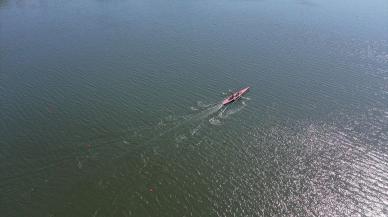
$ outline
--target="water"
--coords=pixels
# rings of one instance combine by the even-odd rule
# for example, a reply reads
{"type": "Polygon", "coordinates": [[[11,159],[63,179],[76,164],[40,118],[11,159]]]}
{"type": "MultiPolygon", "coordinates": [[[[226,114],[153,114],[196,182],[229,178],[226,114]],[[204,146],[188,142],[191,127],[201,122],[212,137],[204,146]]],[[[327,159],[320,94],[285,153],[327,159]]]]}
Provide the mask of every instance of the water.
{"type": "Polygon", "coordinates": [[[273,216],[387,216],[388,210],[388,2],[383,0],[363,1],[333,1],[307,0],[272,1],[210,0],[202,1],[124,0],[94,1],[0,0],[0,211],[3,216],[273,216]],[[219,104],[228,92],[250,85],[252,89],[245,98],[224,109],[219,104]]]}

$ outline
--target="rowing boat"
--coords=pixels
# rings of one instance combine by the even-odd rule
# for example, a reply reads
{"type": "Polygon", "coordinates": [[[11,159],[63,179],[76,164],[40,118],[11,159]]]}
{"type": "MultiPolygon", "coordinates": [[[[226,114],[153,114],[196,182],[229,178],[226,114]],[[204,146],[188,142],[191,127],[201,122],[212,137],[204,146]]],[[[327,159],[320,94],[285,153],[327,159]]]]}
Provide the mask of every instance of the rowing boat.
{"type": "Polygon", "coordinates": [[[222,105],[227,105],[239,99],[246,93],[249,91],[250,87],[245,87],[247,88],[244,88],[234,93],[227,98],[223,100],[222,105]]]}

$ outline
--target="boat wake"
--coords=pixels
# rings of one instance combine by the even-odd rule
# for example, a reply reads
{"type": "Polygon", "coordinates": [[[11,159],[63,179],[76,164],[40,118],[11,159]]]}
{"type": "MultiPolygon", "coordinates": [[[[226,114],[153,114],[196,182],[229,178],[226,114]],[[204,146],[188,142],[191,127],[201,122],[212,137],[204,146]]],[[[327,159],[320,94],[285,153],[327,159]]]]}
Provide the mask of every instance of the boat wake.
{"type": "Polygon", "coordinates": [[[243,100],[240,106],[239,104],[238,106],[234,108],[226,107],[225,109],[221,110],[221,111],[218,115],[219,118],[225,119],[229,117],[229,116],[234,114],[240,111],[246,107],[246,104],[243,100]]]}
{"type": "Polygon", "coordinates": [[[124,146],[127,146],[127,150],[121,153],[118,157],[119,158],[125,157],[128,153],[138,152],[135,150],[147,150],[146,146],[152,149],[160,149],[159,142],[163,140],[163,144],[170,144],[174,146],[179,147],[184,144],[187,140],[194,141],[193,138],[200,139],[204,132],[211,126],[221,126],[226,119],[242,110],[246,107],[246,98],[240,98],[243,99],[225,106],[221,102],[214,104],[206,104],[199,101],[195,107],[193,106],[189,108],[194,114],[179,116],[173,114],[161,119],[155,126],[145,130],[144,132],[139,132],[138,134],[137,140],[144,140],[137,145],[133,146],[128,142],[131,138],[123,140],[124,146]],[[150,137],[149,135],[154,135],[150,137]]]}
{"type": "MultiPolygon", "coordinates": [[[[219,111],[216,116],[210,118],[209,121],[210,124],[218,126],[223,124],[222,120],[229,118],[230,116],[239,112],[244,109],[247,105],[245,101],[241,101],[237,104],[232,105],[225,107],[224,107],[221,109],[219,111]]],[[[248,98],[247,100],[249,100],[248,98]]]]}
{"type": "Polygon", "coordinates": [[[220,104],[213,105],[204,110],[199,113],[194,115],[191,120],[201,120],[205,119],[210,116],[211,116],[216,113],[223,109],[223,105],[219,103],[220,104]]]}
{"type": "MultiPolygon", "coordinates": [[[[199,111],[197,113],[189,115],[182,116],[178,116],[170,115],[165,118],[160,120],[156,127],[159,132],[155,134],[155,136],[149,139],[146,143],[150,143],[164,136],[173,134],[178,135],[179,133],[179,137],[181,137],[190,131],[189,135],[193,136],[197,135],[201,128],[204,122],[208,117],[217,114],[221,110],[223,106],[221,103],[213,104],[206,105],[201,103],[201,107],[206,107],[206,109],[200,111],[200,108],[192,107],[189,108],[193,111],[199,111]],[[181,132],[186,130],[186,133],[181,132]]],[[[181,141],[181,138],[177,138],[176,140],[181,141]]]]}
{"type": "MultiPolygon", "coordinates": [[[[196,126],[191,130],[193,136],[197,133],[206,120],[212,125],[219,126],[223,124],[223,121],[232,115],[237,113],[244,109],[247,106],[246,101],[251,99],[243,96],[240,101],[234,103],[227,106],[225,106],[221,103],[213,104],[206,104],[201,101],[197,101],[197,107],[193,106],[189,108],[193,111],[200,111],[196,114],[193,114],[186,117],[184,123],[193,124],[196,126]],[[201,109],[205,109],[201,111],[201,109]]],[[[178,124],[180,127],[183,123],[178,124]]]]}

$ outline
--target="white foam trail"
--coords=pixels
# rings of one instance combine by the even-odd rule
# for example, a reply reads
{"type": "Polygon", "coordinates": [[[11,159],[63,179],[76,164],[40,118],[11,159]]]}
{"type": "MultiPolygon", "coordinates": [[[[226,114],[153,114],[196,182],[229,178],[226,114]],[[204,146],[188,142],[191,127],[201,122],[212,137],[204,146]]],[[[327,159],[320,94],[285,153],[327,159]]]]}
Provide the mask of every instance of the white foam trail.
{"type": "Polygon", "coordinates": [[[239,108],[226,110],[224,112],[220,113],[219,113],[218,117],[224,119],[228,118],[229,116],[234,114],[242,110],[246,105],[243,104],[243,106],[237,107],[239,108]]]}
{"type": "Polygon", "coordinates": [[[209,119],[209,123],[213,125],[218,125],[216,126],[222,125],[222,122],[218,119],[216,117],[212,117],[214,118],[209,119]]]}
{"type": "MultiPolygon", "coordinates": [[[[233,114],[243,109],[247,105],[242,101],[243,106],[240,106],[236,109],[230,109],[230,106],[226,107],[223,107],[222,103],[219,103],[211,105],[206,105],[209,107],[204,110],[196,114],[190,115],[185,117],[183,121],[178,121],[179,118],[173,116],[169,116],[168,119],[169,121],[177,121],[178,123],[171,127],[159,133],[153,137],[148,140],[144,142],[142,147],[144,148],[144,144],[150,143],[169,133],[173,132],[180,128],[186,128],[188,131],[189,135],[193,136],[197,135],[199,130],[203,126],[204,120],[207,120],[213,125],[222,125],[222,121],[218,118],[222,118],[224,119],[233,114]],[[192,128],[191,126],[188,130],[185,126],[185,124],[189,125],[196,124],[196,127],[192,128]],[[212,115],[216,115],[209,119],[209,121],[207,118],[212,115]],[[199,125],[197,121],[200,121],[199,125]]],[[[176,145],[186,139],[187,139],[187,135],[185,133],[179,135],[175,137],[176,141],[176,145]]],[[[161,121],[158,125],[166,126],[165,121],[161,121]]],[[[120,156],[122,157],[125,156],[125,153],[120,156]]]]}
{"type": "Polygon", "coordinates": [[[210,106],[213,104],[206,104],[201,101],[197,101],[197,106],[201,108],[205,108],[210,106]]]}
{"type": "Polygon", "coordinates": [[[191,131],[191,135],[193,136],[200,130],[201,126],[201,124],[199,125],[192,130],[191,131]]]}
{"type": "MultiPolygon", "coordinates": [[[[203,120],[210,116],[211,115],[217,112],[221,109],[223,105],[220,103],[212,106],[197,114],[190,116],[189,116],[182,121],[183,122],[178,123],[174,126],[170,128],[165,130],[165,131],[160,133],[156,136],[147,141],[148,142],[150,142],[160,137],[161,136],[163,136],[172,131],[178,128],[183,126],[185,124],[189,124],[190,122],[203,120]]],[[[199,129],[194,131],[193,135],[197,133],[198,130],[199,130],[200,125],[196,127],[199,129]]]]}
{"type": "Polygon", "coordinates": [[[192,106],[189,108],[193,111],[197,111],[199,109],[192,106]]]}
{"type": "Polygon", "coordinates": [[[200,120],[206,118],[211,115],[217,112],[221,109],[223,105],[221,104],[217,104],[203,111],[198,114],[194,115],[192,118],[192,120],[200,120]]]}

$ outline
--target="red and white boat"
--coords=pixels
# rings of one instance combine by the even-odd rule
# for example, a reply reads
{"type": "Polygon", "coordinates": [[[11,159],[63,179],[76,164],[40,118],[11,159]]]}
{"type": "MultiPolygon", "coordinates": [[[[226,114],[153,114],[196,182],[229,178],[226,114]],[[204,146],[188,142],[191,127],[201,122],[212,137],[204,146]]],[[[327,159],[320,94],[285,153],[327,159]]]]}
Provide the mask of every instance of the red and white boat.
{"type": "Polygon", "coordinates": [[[225,105],[227,105],[239,99],[246,93],[249,91],[250,87],[245,87],[247,88],[244,88],[234,93],[227,98],[223,100],[222,104],[225,105]]]}

